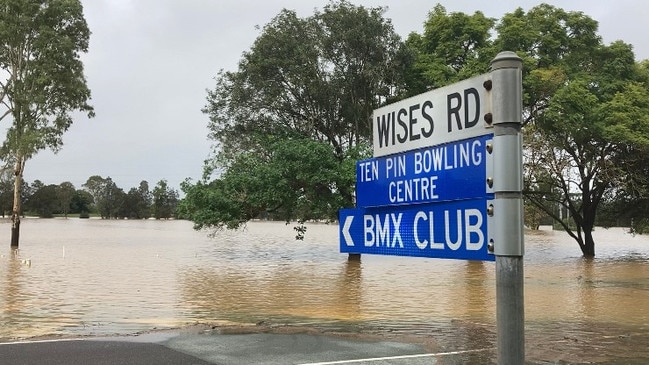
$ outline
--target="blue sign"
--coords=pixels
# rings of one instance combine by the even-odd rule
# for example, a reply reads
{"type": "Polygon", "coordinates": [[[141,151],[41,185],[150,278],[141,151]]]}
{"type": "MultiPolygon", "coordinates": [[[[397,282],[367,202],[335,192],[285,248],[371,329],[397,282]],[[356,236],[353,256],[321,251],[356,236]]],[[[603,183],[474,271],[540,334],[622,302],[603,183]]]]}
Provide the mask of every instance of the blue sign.
{"type": "Polygon", "coordinates": [[[409,151],[404,153],[358,161],[356,165],[356,201],[358,207],[374,207],[392,205],[403,205],[477,198],[492,198],[493,194],[489,190],[486,180],[487,160],[492,158],[486,149],[487,142],[494,137],[491,134],[455,142],[409,151]]]}
{"type": "Polygon", "coordinates": [[[488,253],[487,210],[489,199],[472,199],[447,202],[385,207],[344,209],[339,211],[340,252],[347,253],[372,254],[490,261],[495,260],[494,256],[488,253]]]}

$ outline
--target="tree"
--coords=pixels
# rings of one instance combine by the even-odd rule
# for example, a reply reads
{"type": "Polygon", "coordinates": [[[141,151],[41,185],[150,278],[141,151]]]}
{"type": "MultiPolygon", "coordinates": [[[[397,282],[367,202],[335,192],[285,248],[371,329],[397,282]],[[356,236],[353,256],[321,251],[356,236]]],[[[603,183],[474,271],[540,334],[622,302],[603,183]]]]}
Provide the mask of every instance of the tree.
{"type": "Polygon", "coordinates": [[[147,219],[151,217],[152,196],[147,181],[142,181],[138,188],[131,188],[128,193],[125,200],[123,217],[131,219],[147,219]]]}
{"type": "Polygon", "coordinates": [[[140,218],[147,219],[151,217],[152,195],[151,190],[150,192],[148,181],[144,180],[140,182],[140,183],[137,189],[138,203],[138,210],[140,218]]]}
{"type": "MultiPolygon", "coordinates": [[[[593,257],[595,253],[592,235],[598,206],[605,196],[638,197],[639,179],[644,178],[637,162],[638,153],[645,150],[648,129],[646,100],[649,94],[649,73],[635,62],[631,46],[620,41],[605,46],[597,32],[597,22],[580,12],[568,12],[543,3],[526,12],[519,8],[495,23],[478,12],[471,16],[455,13],[447,14],[442,6],[438,6],[430,13],[423,35],[410,35],[407,44],[414,50],[416,60],[409,74],[410,90],[420,91],[427,88],[441,86],[487,70],[489,61],[499,51],[516,50],[524,62],[523,81],[525,164],[525,199],[558,222],[577,242],[584,256],[593,257]],[[558,213],[567,211],[569,219],[558,213]]],[[[527,211],[537,212],[528,206],[527,211]]]]}
{"type": "Polygon", "coordinates": [[[407,72],[407,87],[409,95],[416,95],[431,89],[437,88],[487,72],[490,61],[496,54],[490,32],[495,24],[495,19],[485,17],[483,13],[478,11],[471,15],[455,12],[449,14],[443,6],[438,3],[429,14],[428,18],[424,24],[423,34],[411,33],[405,43],[416,55],[414,64],[407,72]]]}
{"type": "Polygon", "coordinates": [[[338,157],[342,157],[345,150],[370,137],[371,133],[370,113],[383,100],[393,97],[396,89],[402,86],[398,81],[402,51],[401,44],[390,23],[382,18],[382,9],[369,9],[353,6],[344,1],[327,5],[323,12],[306,19],[298,18],[293,11],[284,10],[267,25],[249,52],[244,53],[237,72],[221,72],[217,79],[216,89],[208,93],[208,104],[204,111],[210,116],[210,137],[218,143],[224,158],[240,152],[263,148],[260,136],[272,135],[284,138],[303,137],[330,143],[338,157]]]}
{"type": "Polygon", "coordinates": [[[518,49],[525,62],[524,95],[525,119],[527,124],[528,148],[533,147],[535,156],[525,161],[528,171],[527,198],[554,218],[578,244],[585,257],[595,257],[595,243],[592,235],[598,207],[606,195],[618,190],[637,173],[632,167],[636,158],[629,150],[645,149],[649,144],[649,85],[641,79],[630,45],[618,41],[606,46],[597,34],[597,22],[580,12],[567,12],[545,4],[533,8],[527,14],[520,9],[505,15],[497,28],[499,36],[496,42],[502,49],[518,49]],[[570,222],[557,215],[558,209],[569,211],[570,222]]]}
{"type": "Polygon", "coordinates": [[[33,193],[28,200],[26,200],[25,208],[36,214],[41,218],[52,218],[54,213],[57,212],[60,207],[60,202],[58,198],[58,186],[54,184],[46,185],[38,184],[33,193]]]}
{"type": "Polygon", "coordinates": [[[76,189],[71,182],[63,182],[58,186],[57,195],[58,200],[60,205],[60,209],[66,218],[71,209],[71,204],[76,191],[76,189]]]}
{"type": "Polygon", "coordinates": [[[11,247],[18,247],[19,241],[22,179],[26,161],[39,151],[48,148],[57,151],[62,145],[62,136],[72,123],[71,113],[76,110],[87,112],[89,117],[93,115],[93,109],[88,103],[90,92],[86,84],[80,54],[87,51],[90,33],[83,15],[82,6],[80,0],[0,0],[0,66],[2,73],[0,84],[0,120],[10,119],[6,138],[0,150],[4,158],[14,161],[14,202],[12,212],[11,247]]]}
{"type": "Polygon", "coordinates": [[[103,219],[118,218],[123,210],[123,205],[126,198],[126,193],[114,183],[110,177],[105,178],[95,175],[89,178],[83,186],[93,197],[94,204],[97,211],[103,219]]]}
{"type": "Polygon", "coordinates": [[[105,219],[118,218],[122,217],[123,206],[126,199],[126,193],[114,183],[110,177],[107,178],[107,183],[103,191],[103,195],[97,206],[100,216],[105,219]]]}
{"type": "Polygon", "coordinates": [[[86,191],[81,189],[77,189],[74,194],[71,201],[70,206],[70,212],[79,214],[79,218],[89,218],[89,215],[93,201],[93,197],[90,193],[86,191]]]}
{"type": "Polygon", "coordinates": [[[98,175],[94,175],[89,177],[85,183],[81,186],[92,196],[92,204],[96,204],[101,197],[102,192],[106,183],[106,179],[105,179],[98,175]]]}
{"type": "Polygon", "coordinates": [[[359,151],[366,151],[371,139],[371,114],[374,108],[404,93],[403,72],[411,58],[388,20],[383,18],[383,9],[355,6],[343,0],[331,3],[310,17],[300,19],[294,11],[283,10],[266,26],[249,51],[244,54],[236,72],[220,72],[215,89],[208,93],[208,103],[204,110],[209,116],[210,138],[214,140],[217,153],[206,164],[206,180],[195,185],[185,184],[185,191],[192,189],[189,205],[202,210],[191,213],[199,225],[214,227],[235,227],[259,214],[301,220],[331,217],[331,211],[354,204],[354,180],[336,178],[345,167],[353,177],[354,163],[348,159],[359,151]],[[315,212],[307,212],[303,202],[320,205],[315,212]],[[197,200],[218,196],[219,207],[207,201],[197,200]],[[221,174],[220,179],[208,182],[213,173],[221,174]],[[247,172],[262,180],[246,178],[247,172]],[[317,187],[307,184],[318,181],[317,187]],[[292,158],[282,162],[279,158],[292,158]],[[326,184],[323,176],[329,176],[326,184]]]}
{"type": "Polygon", "coordinates": [[[152,195],[153,203],[152,208],[154,219],[168,219],[173,217],[178,203],[178,192],[167,185],[167,181],[163,179],[159,181],[152,191],[152,195]]]}

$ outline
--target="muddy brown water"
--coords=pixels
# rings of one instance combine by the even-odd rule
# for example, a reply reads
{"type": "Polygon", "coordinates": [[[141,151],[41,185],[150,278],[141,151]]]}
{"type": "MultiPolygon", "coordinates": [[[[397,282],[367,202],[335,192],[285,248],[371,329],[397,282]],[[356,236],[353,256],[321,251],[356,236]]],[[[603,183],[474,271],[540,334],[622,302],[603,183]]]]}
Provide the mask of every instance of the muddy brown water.
{"type": "MultiPolygon", "coordinates": [[[[493,363],[496,338],[494,263],[365,255],[360,262],[350,262],[344,254],[338,253],[338,230],[337,225],[309,224],[305,242],[295,241],[292,227],[278,222],[251,222],[243,231],[218,233],[213,237],[193,230],[190,221],[115,221],[67,219],[25,219],[22,226],[20,251],[0,247],[0,337],[3,341],[53,335],[62,336],[126,334],[206,322],[217,325],[256,324],[268,327],[289,325],[321,331],[426,341],[432,351],[486,349],[470,354],[462,363],[493,363]]],[[[629,234],[621,228],[595,230],[597,258],[591,261],[582,259],[576,243],[564,233],[547,229],[526,234],[525,283],[526,353],[529,363],[548,364],[580,363],[649,364],[649,237],[629,234]]],[[[9,237],[9,224],[0,224],[9,237]]]]}

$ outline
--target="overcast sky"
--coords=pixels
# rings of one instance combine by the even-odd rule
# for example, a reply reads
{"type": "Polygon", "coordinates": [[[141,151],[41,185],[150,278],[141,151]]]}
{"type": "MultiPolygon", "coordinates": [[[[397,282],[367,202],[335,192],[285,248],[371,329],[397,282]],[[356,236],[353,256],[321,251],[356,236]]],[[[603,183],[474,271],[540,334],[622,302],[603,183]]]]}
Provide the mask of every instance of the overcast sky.
{"type": "MultiPolygon", "coordinates": [[[[260,31],[255,27],[265,25],[283,8],[294,9],[304,18],[327,4],[327,0],[83,0],[85,16],[92,34],[89,51],[83,58],[88,83],[92,93],[91,104],[95,107],[96,117],[90,120],[79,114],[70,129],[64,136],[64,146],[57,155],[45,150],[26,163],[25,179],[30,183],[38,179],[49,185],[69,181],[79,188],[91,175],[110,176],[125,192],[147,179],[151,187],[164,178],[176,189],[185,178],[200,179],[203,162],[208,155],[211,142],[207,140],[207,116],[200,112],[206,101],[206,89],[214,87],[214,77],[220,69],[235,70],[242,53],[250,48],[260,31]]],[[[649,12],[649,2],[645,0],[566,0],[546,2],[564,9],[582,11],[600,23],[599,33],[607,44],[619,39],[633,45],[637,60],[649,58],[649,41],[646,16],[649,12]]],[[[386,17],[391,19],[396,31],[404,38],[412,31],[421,33],[428,13],[439,1],[405,0],[353,0],[352,3],[373,7],[388,6],[386,17]]],[[[519,7],[528,10],[542,1],[494,1],[440,0],[449,12],[459,11],[471,14],[477,10],[497,19],[519,7]]]]}

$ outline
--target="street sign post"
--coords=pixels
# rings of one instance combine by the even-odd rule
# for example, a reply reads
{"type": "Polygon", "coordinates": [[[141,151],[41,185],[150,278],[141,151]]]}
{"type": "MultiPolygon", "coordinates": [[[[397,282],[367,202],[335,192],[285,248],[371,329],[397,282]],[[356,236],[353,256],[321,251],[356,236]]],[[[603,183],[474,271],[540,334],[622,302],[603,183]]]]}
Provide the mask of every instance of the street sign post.
{"type": "Polygon", "coordinates": [[[372,207],[448,201],[462,199],[493,197],[493,189],[487,180],[487,176],[492,176],[493,155],[486,150],[493,143],[491,134],[459,141],[405,152],[399,154],[357,161],[356,202],[359,207],[372,207]]]}
{"type": "Polygon", "coordinates": [[[495,195],[494,206],[494,252],[496,256],[496,283],[498,364],[503,365],[525,364],[524,305],[524,287],[523,260],[524,248],[523,225],[523,203],[522,194],[523,180],[521,127],[522,123],[522,59],[513,52],[501,52],[491,61],[493,96],[494,151],[494,191],[495,195]]]}
{"type": "Polygon", "coordinates": [[[522,59],[513,52],[501,52],[491,61],[491,72],[376,109],[372,117],[374,158],[357,162],[357,208],[339,210],[340,251],[351,255],[372,254],[496,261],[497,332],[498,360],[499,365],[524,364],[523,236],[522,163],[522,59]]]}

